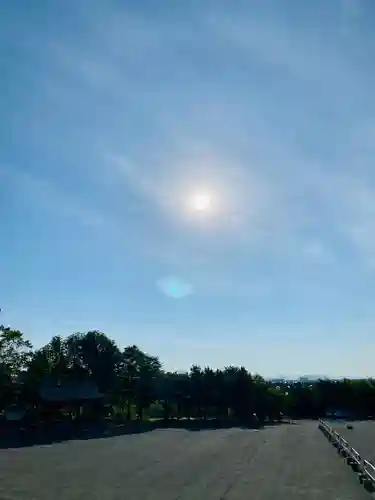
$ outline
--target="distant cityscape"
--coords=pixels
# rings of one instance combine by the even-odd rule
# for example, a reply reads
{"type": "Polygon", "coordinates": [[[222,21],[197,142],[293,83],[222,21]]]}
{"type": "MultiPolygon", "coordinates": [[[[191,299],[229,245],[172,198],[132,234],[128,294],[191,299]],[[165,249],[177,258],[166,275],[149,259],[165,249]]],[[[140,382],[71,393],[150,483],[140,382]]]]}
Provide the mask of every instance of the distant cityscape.
{"type": "MultiPolygon", "coordinates": [[[[293,383],[313,383],[319,380],[325,379],[333,379],[325,375],[303,375],[305,376],[295,377],[282,376],[274,378],[269,378],[268,380],[273,384],[280,384],[282,385],[288,383],[288,384],[293,383]]],[[[336,380],[336,378],[335,378],[332,380],[336,380]]],[[[338,378],[337,378],[338,381],[340,379],[338,378]]]]}
{"type": "MultiPolygon", "coordinates": [[[[319,380],[330,380],[339,381],[344,379],[357,380],[363,379],[367,377],[346,376],[336,377],[331,377],[324,375],[306,375],[298,377],[284,376],[272,378],[266,378],[272,385],[288,385],[298,383],[307,384],[311,384],[316,382],[319,380]]],[[[366,378],[371,378],[370,376],[366,378]]]]}

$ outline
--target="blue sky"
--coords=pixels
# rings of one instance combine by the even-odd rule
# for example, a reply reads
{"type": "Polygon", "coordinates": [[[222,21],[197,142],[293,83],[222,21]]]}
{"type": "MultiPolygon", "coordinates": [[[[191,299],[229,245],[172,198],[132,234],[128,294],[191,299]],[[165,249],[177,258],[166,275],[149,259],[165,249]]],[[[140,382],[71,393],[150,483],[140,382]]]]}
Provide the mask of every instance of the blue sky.
{"type": "Polygon", "coordinates": [[[282,374],[375,375],[375,172],[374,168],[375,130],[374,3],[369,0],[264,1],[118,1],[80,0],[27,2],[4,0],[0,17],[0,205],[1,227],[0,261],[2,322],[23,329],[37,347],[48,341],[52,335],[99,329],[114,337],[120,345],[135,344],[161,358],[168,369],[186,369],[194,362],[218,367],[237,363],[267,376],[282,374]],[[190,202],[196,193],[210,197],[210,209],[198,212],[190,202]]]}

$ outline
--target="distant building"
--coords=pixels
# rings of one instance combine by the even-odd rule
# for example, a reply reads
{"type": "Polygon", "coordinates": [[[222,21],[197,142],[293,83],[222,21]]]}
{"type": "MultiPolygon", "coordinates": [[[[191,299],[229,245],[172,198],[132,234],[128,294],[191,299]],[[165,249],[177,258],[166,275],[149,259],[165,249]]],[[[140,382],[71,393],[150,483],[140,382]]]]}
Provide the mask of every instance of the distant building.
{"type": "Polygon", "coordinates": [[[60,418],[63,409],[70,415],[76,416],[85,414],[99,417],[105,413],[104,395],[100,393],[95,383],[91,381],[62,381],[60,384],[52,381],[47,381],[41,385],[39,392],[39,404],[38,406],[42,419],[49,419],[60,418]]]}
{"type": "Polygon", "coordinates": [[[92,382],[64,382],[60,384],[51,382],[47,382],[41,385],[39,393],[41,399],[46,402],[55,403],[73,403],[93,401],[97,401],[105,397],[99,391],[96,385],[92,382]]]}

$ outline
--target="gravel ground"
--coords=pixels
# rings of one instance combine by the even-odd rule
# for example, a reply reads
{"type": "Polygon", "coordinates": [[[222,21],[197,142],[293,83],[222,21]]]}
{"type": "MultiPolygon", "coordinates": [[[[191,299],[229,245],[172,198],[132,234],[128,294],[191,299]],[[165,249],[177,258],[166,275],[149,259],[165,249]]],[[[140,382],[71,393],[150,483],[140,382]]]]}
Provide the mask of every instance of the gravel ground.
{"type": "Polygon", "coordinates": [[[180,429],[155,430],[147,433],[81,441],[77,440],[45,446],[0,450],[0,500],[71,500],[75,499],[102,500],[217,500],[302,500],[369,500],[369,495],[361,486],[355,476],[339,458],[317,427],[316,422],[302,422],[295,426],[281,425],[257,431],[236,429],[191,431],[180,429]]]}
{"type": "Polygon", "coordinates": [[[373,463],[375,466],[375,421],[358,421],[350,422],[353,426],[353,430],[348,430],[346,427],[346,422],[343,423],[330,421],[329,425],[335,429],[348,441],[349,445],[355,448],[360,453],[362,457],[373,463]]]}

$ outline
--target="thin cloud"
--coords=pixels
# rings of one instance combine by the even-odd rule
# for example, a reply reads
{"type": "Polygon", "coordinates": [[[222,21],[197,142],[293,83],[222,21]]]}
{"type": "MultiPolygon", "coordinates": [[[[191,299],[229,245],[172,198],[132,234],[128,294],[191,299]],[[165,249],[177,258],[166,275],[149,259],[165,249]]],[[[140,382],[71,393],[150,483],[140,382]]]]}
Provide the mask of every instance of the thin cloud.
{"type": "Polygon", "coordinates": [[[363,0],[340,0],[340,16],[341,28],[342,32],[348,34],[352,33],[353,29],[357,28],[362,18],[364,11],[364,4],[363,0]]]}
{"type": "Polygon", "coordinates": [[[197,219],[189,208],[187,202],[192,193],[201,190],[209,192],[213,199],[213,214],[206,218],[202,224],[205,231],[229,232],[231,238],[242,239],[271,230],[276,232],[282,216],[286,220],[281,192],[275,183],[262,176],[257,166],[252,167],[238,160],[234,160],[220,151],[214,153],[206,151],[196,155],[189,153],[190,149],[187,145],[179,153],[163,151],[163,162],[152,163],[152,155],[142,162],[132,161],[120,155],[107,155],[105,159],[113,166],[112,175],[116,176],[118,182],[122,181],[142,199],[149,200],[157,207],[163,210],[164,216],[171,219],[177,218],[179,224],[183,224],[184,229],[198,230],[199,224],[197,219]]]}
{"type": "Polygon", "coordinates": [[[272,293],[269,283],[262,282],[254,283],[245,282],[237,277],[231,279],[217,276],[212,278],[198,278],[194,281],[197,295],[206,296],[212,296],[225,298],[225,297],[233,299],[245,299],[251,301],[255,299],[263,299],[268,297],[272,293]]]}
{"type": "Polygon", "coordinates": [[[348,174],[336,175],[327,175],[320,177],[316,184],[317,194],[330,205],[332,226],[338,236],[339,236],[357,252],[359,261],[372,263],[375,257],[375,179],[367,178],[348,174]]]}
{"type": "Polygon", "coordinates": [[[91,227],[100,230],[106,229],[110,231],[116,228],[115,222],[103,213],[95,209],[91,206],[83,203],[62,190],[53,182],[46,178],[40,177],[12,167],[4,166],[0,166],[0,173],[10,184],[17,193],[34,205],[42,204],[44,208],[55,213],[56,215],[70,218],[82,225],[91,227]]]}
{"type": "MultiPolygon", "coordinates": [[[[196,296],[227,297],[246,299],[250,301],[265,299],[270,293],[270,284],[258,279],[253,282],[243,277],[236,263],[247,259],[252,262],[261,259],[294,272],[307,264],[331,266],[336,260],[331,244],[320,237],[319,226],[320,222],[311,217],[324,197],[319,193],[315,184],[309,181],[302,182],[294,176],[287,176],[283,179],[262,176],[257,168],[252,169],[247,165],[225,159],[223,154],[198,157],[188,161],[182,153],[183,162],[175,156],[168,161],[159,165],[141,164],[137,167],[137,163],[120,156],[110,155],[106,159],[113,168],[106,171],[132,189],[143,201],[151,202],[151,206],[161,210],[159,217],[172,221],[171,230],[166,232],[162,241],[150,239],[145,254],[172,272],[185,277],[194,287],[194,292],[196,296]],[[224,194],[222,211],[215,215],[217,224],[212,226],[210,221],[200,226],[191,213],[187,221],[179,210],[189,189],[185,189],[194,179],[198,186],[203,178],[214,178],[218,197],[224,194]],[[307,211],[306,202],[308,198],[314,199],[314,205],[307,211]]],[[[164,151],[164,158],[169,156],[164,151]]]]}
{"type": "Polygon", "coordinates": [[[335,257],[333,252],[331,248],[330,248],[319,240],[314,240],[307,242],[303,249],[305,254],[309,261],[314,263],[321,264],[333,264],[335,261],[335,257]]]}
{"type": "Polygon", "coordinates": [[[362,87],[363,83],[359,77],[353,73],[353,66],[339,49],[338,40],[336,46],[334,37],[329,41],[317,38],[316,34],[306,31],[302,33],[295,24],[291,30],[285,23],[276,20],[248,19],[244,20],[231,16],[224,17],[217,15],[213,22],[217,35],[238,50],[246,51],[250,57],[249,62],[254,58],[263,65],[268,65],[289,72],[290,76],[304,80],[325,88],[325,92],[334,90],[340,94],[342,90],[336,85],[344,82],[343,89],[354,88],[362,87]]]}

